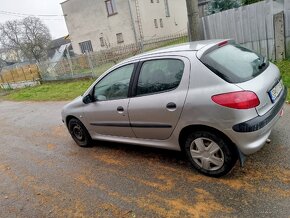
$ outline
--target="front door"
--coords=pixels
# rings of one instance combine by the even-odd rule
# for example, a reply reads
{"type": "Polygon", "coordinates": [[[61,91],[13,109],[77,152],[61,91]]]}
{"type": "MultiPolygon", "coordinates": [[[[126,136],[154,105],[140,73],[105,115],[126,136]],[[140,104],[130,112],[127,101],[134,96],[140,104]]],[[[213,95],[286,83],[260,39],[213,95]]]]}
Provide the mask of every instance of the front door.
{"type": "Polygon", "coordinates": [[[129,114],[131,126],[137,138],[150,139],[164,140],[170,137],[173,131],[176,126],[182,111],[185,101],[188,89],[189,81],[190,62],[188,59],[180,57],[170,57],[166,58],[140,61],[141,66],[138,80],[136,90],[134,94],[135,96],[130,99],[129,108],[129,114]]]}
{"type": "Polygon", "coordinates": [[[108,74],[101,80],[95,85],[93,92],[94,102],[89,104],[85,106],[84,111],[85,119],[89,128],[90,132],[99,135],[106,135],[128,137],[135,137],[130,126],[128,115],[128,108],[129,100],[128,95],[130,82],[135,66],[134,64],[129,64],[114,70],[108,74]]]}

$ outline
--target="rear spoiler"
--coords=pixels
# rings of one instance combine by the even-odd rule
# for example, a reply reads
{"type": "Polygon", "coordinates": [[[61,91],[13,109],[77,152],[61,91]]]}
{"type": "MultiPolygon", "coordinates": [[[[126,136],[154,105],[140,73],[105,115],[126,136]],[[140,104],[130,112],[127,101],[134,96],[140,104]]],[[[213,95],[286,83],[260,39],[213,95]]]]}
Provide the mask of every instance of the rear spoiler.
{"type": "Polygon", "coordinates": [[[208,44],[210,45],[205,46],[199,50],[197,51],[196,55],[198,59],[199,59],[203,58],[201,57],[211,52],[212,51],[229,44],[234,44],[236,43],[235,40],[231,39],[224,39],[226,40],[222,40],[216,43],[208,44]]]}

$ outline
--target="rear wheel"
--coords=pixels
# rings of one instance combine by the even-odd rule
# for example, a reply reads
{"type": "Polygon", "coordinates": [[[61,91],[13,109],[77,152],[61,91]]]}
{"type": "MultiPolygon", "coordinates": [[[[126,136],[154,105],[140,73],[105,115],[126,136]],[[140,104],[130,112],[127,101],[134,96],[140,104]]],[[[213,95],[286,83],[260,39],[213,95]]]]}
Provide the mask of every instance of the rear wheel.
{"type": "Polygon", "coordinates": [[[217,134],[205,131],[198,131],[190,134],[187,139],[185,143],[185,150],[188,158],[192,165],[200,172],[208,176],[214,177],[218,177],[228,174],[234,166],[238,158],[237,152],[234,146],[226,140],[221,137],[217,134]]]}
{"type": "Polygon", "coordinates": [[[90,147],[91,145],[91,141],[92,141],[90,136],[86,128],[85,127],[78,119],[72,118],[73,119],[69,120],[68,127],[70,133],[75,142],[81,147],[90,147]]]}

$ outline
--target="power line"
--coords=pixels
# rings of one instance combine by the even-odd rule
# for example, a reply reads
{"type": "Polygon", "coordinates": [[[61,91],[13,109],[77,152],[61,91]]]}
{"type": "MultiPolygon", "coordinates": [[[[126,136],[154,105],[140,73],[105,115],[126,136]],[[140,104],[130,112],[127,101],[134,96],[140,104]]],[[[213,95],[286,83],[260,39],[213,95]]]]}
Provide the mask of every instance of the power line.
{"type": "Polygon", "coordinates": [[[30,16],[45,17],[64,17],[65,15],[48,14],[27,14],[23,13],[13,12],[8,11],[0,10],[0,13],[9,15],[26,16],[30,16]]]}
{"type": "MultiPolygon", "coordinates": [[[[1,11],[0,10],[0,15],[9,16],[17,17],[22,18],[24,18],[30,16],[37,16],[35,15],[29,15],[27,14],[28,15],[21,14],[23,15],[19,14],[14,14],[8,13],[1,11]]],[[[59,19],[55,18],[55,19],[53,18],[49,19],[51,18],[39,17],[43,20],[55,20],[60,21],[64,20],[60,18],[59,19]]]]}

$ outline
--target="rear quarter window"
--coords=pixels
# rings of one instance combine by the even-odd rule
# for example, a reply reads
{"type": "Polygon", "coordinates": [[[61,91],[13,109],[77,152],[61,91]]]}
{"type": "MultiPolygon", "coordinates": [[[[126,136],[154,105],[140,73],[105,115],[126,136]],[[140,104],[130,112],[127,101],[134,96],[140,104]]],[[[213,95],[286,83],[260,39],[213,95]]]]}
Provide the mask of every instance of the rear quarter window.
{"type": "Polygon", "coordinates": [[[208,53],[201,58],[201,61],[211,70],[219,76],[225,80],[230,83],[240,83],[248,81],[254,78],[260,74],[268,67],[269,63],[265,58],[258,54],[250,50],[239,45],[233,44],[229,44],[222,47],[220,47],[208,53]]]}

